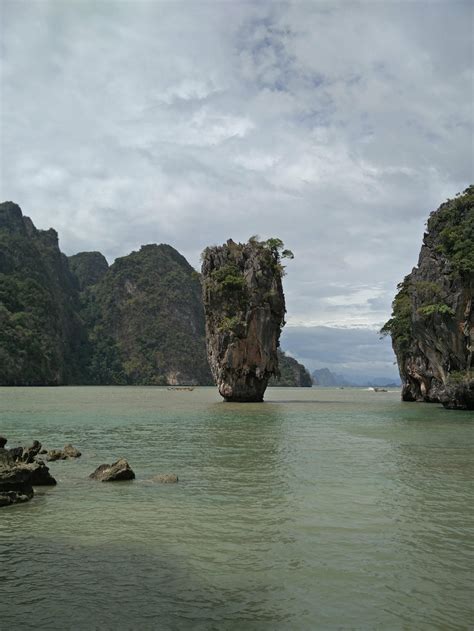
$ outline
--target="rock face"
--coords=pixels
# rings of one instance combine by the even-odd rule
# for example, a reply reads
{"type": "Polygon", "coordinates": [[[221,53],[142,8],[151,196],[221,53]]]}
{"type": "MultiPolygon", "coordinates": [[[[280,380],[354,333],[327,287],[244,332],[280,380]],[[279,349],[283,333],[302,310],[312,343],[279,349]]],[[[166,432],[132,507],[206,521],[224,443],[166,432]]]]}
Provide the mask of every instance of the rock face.
{"type": "Polygon", "coordinates": [[[68,266],[67,258],[59,251],[57,233],[53,230],[37,230],[30,219],[22,215],[20,207],[12,202],[0,203],[0,385],[55,385],[71,383],[81,383],[81,363],[86,334],[77,312],[78,300],[76,281],[68,266]]]}
{"type": "Polygon", "coordinates": [[[111,481],[118,481],[131,480],[135,478],[135,474],[126,460],[122,458],[110,465],[108,464],[101,464],[89,477],[92,479],[104,482],[111,481]]]}
{"type": "Polygon", "coordinates": [[[398,287],[399,291],[394,300],[392,317],[382,329],[382,333],[391,335],[402,381],[402,398],[406,401],[440,402],[446,407],[456,409],[474,409],[474,377],[473,373],[474,327],[474,185],[461,194],[441,205],[439,209],[430,215],[419,258],[418,264],[398,287]]]}
{"type": "Polygon", "coordinates": [[[182,255],[169,245],[143,245],[139,251],[117,259],[107,270],[105,259],[96,253],[83,253],[70,258],[72,268],[76,271],[81,289],[81,314],[87,326],[91,351],[88,369],[90,382],[100,384],[161,385],[210,384],[212,379],[206,357],[204,312],[198,275],[182,255]]]}
{"type": "MultiPolygon", "coordinates": [[[[229,239],[225,245],[207,248],[203,253],[202,274],[203,298],[206,317],[206,338],[209,364],[220,393],[225,400],[241,402],[262,401],[270,377],[278,374],[278,357],[277,352],[281,330],[284,324],[285,306],[282,284],[283,269],[280,261],[282,242],[274,238],[264,243],[251,238],[247,244],[238,244],[229,239]]],[[[286,251],[281,255],[292,254],[286,251]]]]}

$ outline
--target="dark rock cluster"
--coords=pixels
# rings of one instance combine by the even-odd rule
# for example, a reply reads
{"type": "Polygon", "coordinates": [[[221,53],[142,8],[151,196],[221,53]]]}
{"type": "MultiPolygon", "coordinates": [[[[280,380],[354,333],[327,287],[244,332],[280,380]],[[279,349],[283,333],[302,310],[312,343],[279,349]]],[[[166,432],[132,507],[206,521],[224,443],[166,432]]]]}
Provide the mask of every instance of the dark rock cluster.
{"type": "Polygon", "coordinates": [[[48,468],[44,462],[38,459],[38,455],[41,449],[41,445],[37,440],[29,447],[22,447],[10,449],[5,448],[7,441],[5,437],[0,437],[0,507],[23,502],[30,500],[34,494],[33,486],[49,486],[56,485],[56,481],[51,475],[48,468]]]}

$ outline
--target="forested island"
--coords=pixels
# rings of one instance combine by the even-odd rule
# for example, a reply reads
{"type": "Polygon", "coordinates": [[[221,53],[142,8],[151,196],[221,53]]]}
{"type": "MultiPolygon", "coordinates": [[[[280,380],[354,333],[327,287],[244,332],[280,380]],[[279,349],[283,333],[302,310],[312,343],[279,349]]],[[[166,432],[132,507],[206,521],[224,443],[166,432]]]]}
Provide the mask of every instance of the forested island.
{"type": "Polygon", "coordinates": [[[399,290],[394,300],[392,316],[382,329],[382,333],[391,335],[393,348],[397,358],[402,384],[402,398],[406,401],[440,402],[446,407],[456,409],[474,409],[474,377],[472,373],[474,344],[474,186],[470,186],[462,193],[444,203],[429,217],[417,267],[397,286],[399,290]]]}
{"type": "MultiPolygon", "coordinates": [[[[0,203],[0,385],[71,385],[80,384],[103,385],[213,385],[213,380],[206,356],[204,311],[200,276],[179,252],[169,245],[145,245],[138,251],[117,259],[111,266],[100,252],[84,252],[68,257],[60,251],[56,230],[38,230],[15,202],[0,203]]],[[[272,378],[271,385],[311,386],[311,377],[304,367],[277,349],[281,378],[272,378]]]]}

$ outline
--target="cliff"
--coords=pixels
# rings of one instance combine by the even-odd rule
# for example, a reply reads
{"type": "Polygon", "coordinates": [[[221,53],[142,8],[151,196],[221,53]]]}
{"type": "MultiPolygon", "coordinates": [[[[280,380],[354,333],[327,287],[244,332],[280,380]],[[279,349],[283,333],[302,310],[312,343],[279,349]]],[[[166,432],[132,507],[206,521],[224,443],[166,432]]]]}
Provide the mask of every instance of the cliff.
{"type": "Polygon", "coordinates": [[[206,318],[206,338],[209,364],[220,393],[228,401],[262,401],[270,377],[278,374],[278,359],[277,352],[281,330],[284,324],[285,304],[282,286],[282,267],[279,256],[291,255],[289,251],[280,252],[284,244],[276,238],[262,243],[253,238],[246,244],[238,244],[229,239],[225,245],[207,248],[203,253],[202,272],[203,298],[206,318]]]}
{"type": "Polygon", "coordinates": [[[0,203],[0,385],[54,385],[72,383],[81,383],[84,362],[87,351],[87,336],[78,314],[78,303],[77,282],[69,268],[67,259],[59,250],[57,233],[53,230],[37,230],[29,218],[23,216],[20,207],[12,202],[0,203]]]}
{"type": "Polygon", "coordinates": [[[474,185],[461,194],[443,204],[430,215],[417,265],[398,287],[399,291],[394,300],[392,317],[382,329],[382,333],[391,335],[393,348],[396,355],[402,382],[402,398],[406,401],[442,402],[445,407],[461,409],[474,409],[474,380],[473,376],[474,320],[473,290],[474,284],[474,185]]]}
{"type": "Polygon", "coordinates": [[[170,245],[143,245],[139,251],[117,259],[110,267],[105,268],[103,256],[98,253],[82,253],[74,258],[73,268],[80,273],[79,281],[83,288],[81,295],[81,314],[87,326],[92,351],[88,367],[89,378],[92,383],[109,384],[175,385],[182,384],[211,384],[212,380],[206,358],[204,312],[202,304],[200,282],[197,274],[182,255],[170,245]]]}
{"type": "Polygon", "coordinates": [[[311,376],[305,367],[293,358],[287,355],[282,351],[279,348],[277,352],[278,355],[279,377],[275,376],[271,377],[268,386],[284,387],[312,387],[312,381],[311,376]]]}

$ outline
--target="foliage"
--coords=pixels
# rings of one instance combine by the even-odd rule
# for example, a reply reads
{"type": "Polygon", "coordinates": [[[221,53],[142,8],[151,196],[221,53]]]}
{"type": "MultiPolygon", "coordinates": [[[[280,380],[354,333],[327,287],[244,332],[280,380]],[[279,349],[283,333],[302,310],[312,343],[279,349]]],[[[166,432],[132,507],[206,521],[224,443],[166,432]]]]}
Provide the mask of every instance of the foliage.
{"type": "Polygon", "coordinates": [[[390,334],[392,338],[395,350],[402,353],[407,351],[411,342],[412,336],[412,311],[410,293],[410,282],[409,277],[406,277],[403,282],[397,286],[398,292],[392,304],[392,317],[385,323],[380,332],[384,336],[390,334]]]}
{"type": "Polygon", "coordinates": [[[428,317],[434,314],[438,314],[445,315],[454,316],[455,314],[454,310],[447,305],[442,303],[434,303],[436,304],[431,304],[420,307],[417,309],[417,313],[423,316],[428,317]]]}
{"type": "Polygon", "coordinates": [[[436,240],[436,250],[446,256],[451,263],[455,272],[465,275],[474,273],[474,185],[471,185],[461,194],[443,204],[437,211],[431,214],[427,225],[429,233],[433,234],[436,240]]]}

